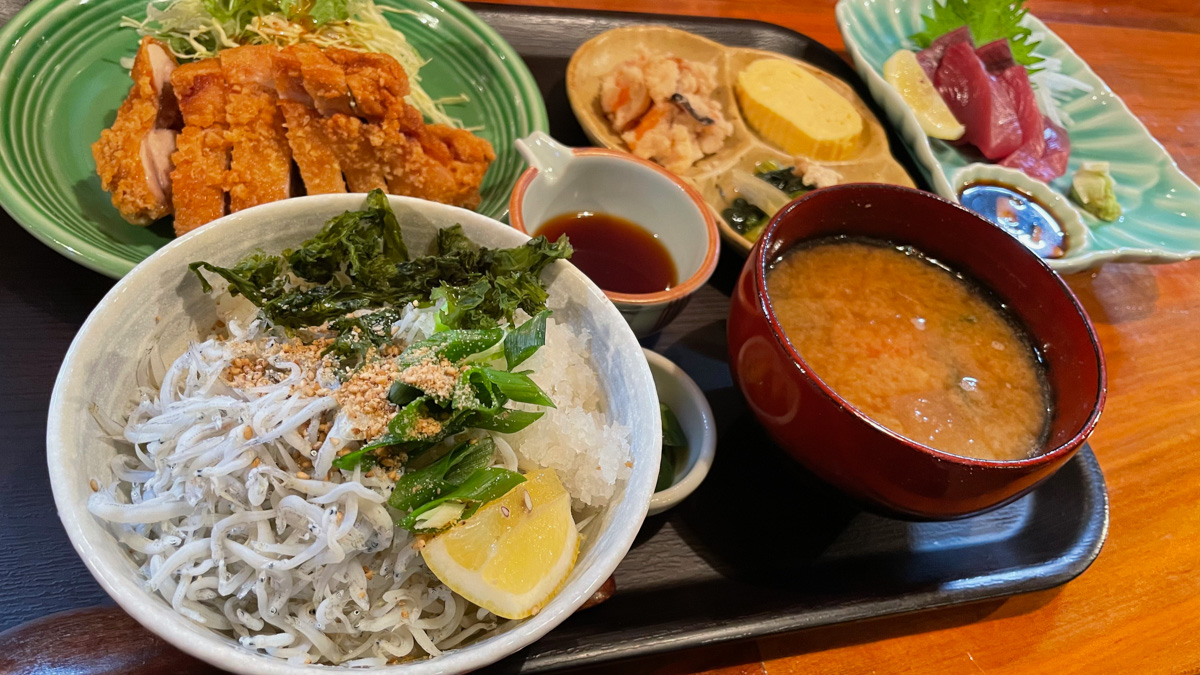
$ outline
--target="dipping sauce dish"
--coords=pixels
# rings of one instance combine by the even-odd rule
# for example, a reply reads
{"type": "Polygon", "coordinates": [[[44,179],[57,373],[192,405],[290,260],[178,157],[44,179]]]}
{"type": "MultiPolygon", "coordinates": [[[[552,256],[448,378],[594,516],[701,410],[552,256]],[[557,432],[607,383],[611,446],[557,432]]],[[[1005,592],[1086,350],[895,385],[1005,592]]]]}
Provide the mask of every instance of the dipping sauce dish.
{"type": "Polygon", "coordinates": [[[513,227],[534,237],[547,222],[567,214],[587,213],[614,216],[645,228],[665,249],[674,265],[678,283],[664,290],[647,293],[624,293],[602,288],[639,338],[658,332],[682,311],[692,293],[704,285],[716,268],[720,246],[720,237],[715,218],[698,193],[687,182],[655,164],[623,152],[594,148],[569,148],[538,132],[516,143],[532,166],[520,176],[510,201],[510,220],[513,227]]]}
{"type": "Polygon", "coordinates": [[[900,187],[871,184],[854,184],[817,190],[791,203],[776,215],[751,252],[734,292],[727,326],[731,368],[754,413],[774,440],[810,471],[869,506],[889,514],[918,519],[951,519],[972,515],[1013,501],[1053,474],[1081,447],[1099,419],[1107,392],[1103,355],[1089,318],[1065,283],[1034,253],[1003,230],[971,212],[934,195],[900,187]],[[771,265],[798,243],[834,236],[863,237],[914,248],[990,292],[1023,325],[1042,358],[1053,404],[1043,446],[1028,458],[1015,460],[975,460],[938,451],[891,431],[851,405],[824,382],[785,335],[768,293],[766,277],[771,265]]]}

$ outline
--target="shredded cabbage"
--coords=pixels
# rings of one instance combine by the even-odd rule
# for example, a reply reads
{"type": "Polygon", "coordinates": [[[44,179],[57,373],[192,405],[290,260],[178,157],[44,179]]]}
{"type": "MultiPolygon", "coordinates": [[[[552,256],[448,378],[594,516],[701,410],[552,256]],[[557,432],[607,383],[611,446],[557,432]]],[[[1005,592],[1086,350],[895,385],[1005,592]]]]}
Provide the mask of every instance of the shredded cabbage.
{"type": "Polygon", "coordinates": [[[427,63],[402,32],[392,27],[385,16],[387,12],[417,14],[413,11],[375,5],[374,0],[317,0],[306,4],[290,0],[149,0],[143,21],[123,16],[120,25],[163,41],[178,59],[187,61],[211,58],[222,50],[250,44],[273,44],[281,46],[304,43],[391,55],[400,63],[410,80],[409,102],[432,122],[462,127],[461,121],[448,114],[443,106],[469,101],[465,94],[434,100],[421,88],[419,70],[427,63]]]}

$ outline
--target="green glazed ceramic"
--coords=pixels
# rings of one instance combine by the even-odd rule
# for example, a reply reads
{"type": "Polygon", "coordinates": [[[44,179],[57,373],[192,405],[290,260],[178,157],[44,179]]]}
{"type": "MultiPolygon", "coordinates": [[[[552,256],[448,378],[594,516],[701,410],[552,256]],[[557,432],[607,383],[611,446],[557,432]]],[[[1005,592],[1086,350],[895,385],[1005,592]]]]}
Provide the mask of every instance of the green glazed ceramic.
{"type": "MultiPolygon", "coordinates": [[[[42,241],[81,264],[113,277],[120,277],[174,236],[168,219],[145,228],[123,222],[100,186],[89,146],[113,120],[132,83],[120,60],[134,55],[139,38],[134,31],[117,27],[122,16],[144,17],[145,0],[34,0],[0,31],[0,202],[13,218],[42,241]]],[[[386,15],[429,62],[420,72],[422,85],[433,98],[466,93],[471,101],[446,108],[468,127],[483,127],[479,134],[492,143],[498,154],[483,183],[480,213],[499,219],[506,216],[509,194],[525,164],[512,146],[515,139],[549,127],[545,106],[532,76],[519,56],[497,33],[455,0],[376,0],[380,4],[412,11],[386,15]]]]}
{"type": "MultiPolygon", "coordinates": [[[[1087,236],[1071,238],[1065,257],[1046,261],[1060,272],[1075,272],[1111,261],[1172,262],[1200,256],[1200,188],[1181,172],[1165,150],[1113,92],[1065,42],[1030,14],[1024,23],[1041,42],[1034,54],[1062,61],[1061,72],[1092,86],[1092,92],[1077,91],[1060,104],[1072,121],[1066,126],[1072,146],[1068,173],[1049,185],[1087,226],[1087,236]],[[1114,223],[1101,222],[1064,197],[1069,193],[1071,178],[1083,161],[1109,161],[1124,215],[1114,223]]],[[[856,68],[921,167],[937,193],[954,200],[963,177],[981,170],[950,144],[925,136],[914,114],[882,76],[882,64],[899,48],[917,49],[908,36],[923,29],[922,14],[930,13],[933,0],[838,0],[835,18],[856,68]]],[[[1014,185],[1032,193],[1029,185],[1014,185]]],[[[1021,174],[1017,178],[1037,183],[1021,174]]]]}

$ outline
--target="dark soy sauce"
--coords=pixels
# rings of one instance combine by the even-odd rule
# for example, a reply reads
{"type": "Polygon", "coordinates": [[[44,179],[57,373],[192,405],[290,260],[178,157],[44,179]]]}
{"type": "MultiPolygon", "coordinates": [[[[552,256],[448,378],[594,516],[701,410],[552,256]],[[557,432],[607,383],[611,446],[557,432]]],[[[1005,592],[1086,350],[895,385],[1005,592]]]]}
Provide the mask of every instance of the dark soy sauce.
{"type": "Polygon", "coordinates": [[[1003,184],[982,181],[967,185],[959,195],[962,205],[1002,227],[1042,258],[1057,258],[1063,256],[1068,245],[1066,233],[1047,207],[1032,197],[1003,184]]]}
{"type": "Polygon", "coordinates": [[[677,274],[674,263],[665,247],[649,231],[627,220],[607,214],[584,211],[561,214],[545,222],[536,233],[554,241],[565,233],[575,251],[570,260],[602,289],[610,292],[630,294],[647,294],[666,290],[677,284],[677,274]]]}

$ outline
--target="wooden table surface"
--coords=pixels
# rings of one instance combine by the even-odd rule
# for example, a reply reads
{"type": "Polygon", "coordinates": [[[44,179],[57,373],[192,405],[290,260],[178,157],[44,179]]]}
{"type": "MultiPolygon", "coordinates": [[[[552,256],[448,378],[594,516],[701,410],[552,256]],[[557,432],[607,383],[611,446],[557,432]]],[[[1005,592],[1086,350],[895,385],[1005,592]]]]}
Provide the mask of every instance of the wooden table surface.
{"type": "MultiPolygon", "coordinates": [[[[1166,673],[1178,675],[1200,672],[1200,416],[1200,262],[1158,266],[1112,264],[1068,279],[1095,321],[1108,361],[1110,389],[1107,408],[1091,443],[1105,473],[1111,498],[1111,529],[1107,543],[1092,568],[1061,588],[1004,600],[829,628],[693,651],[594,671],[598,673],[766,673],[770,675],[853,673],[1166,673]]],[[[1079,52],[1140,117],[1191,178],[1200,181],[1200,4],[1194,0],[1029,0],[1029,7],[1079,52]]],[[[834,21],[833,0],[655,0],[540,0],[557,6],[749,18],[776,23],[802,32],[839,51],[844,49],[834,21]]],[[[39,296],[31,282],[4,275],[26,297],[39,296]]],[[[18,364],[18,377],[29,370],[56,367],[48,363],[18,364]]],[[[15,383],[5,396],[20,396],[15,383]]]]}
{"type": "MultiPolygon", "coordinates": [[[[950,675],[988,673],[1166,673],[1176,675],[1200,673],[1200,342],[1200,261],[1167,265],[1112,264],[1067,278],[1096,324],[1107,359],[1110,389],[1106,411],[1090,443],[1106,475],[1111,501],[1111,534],[1098,559],[1082,576],[1060,588],[999,601],[821,629],[597,670],[601,673],[697,673],[791,675],[901,673],[950,675]]],[[[1075,49],[1141,119],[1194,181],[1200,176],[1200,1],[1180,0],[1028,0],[1027,7],[1075,49]]],[[[553,0],[531,3],[568,7],[734,17],[768,21],[799,31],[846,55],[834,18],[834,0],[553,0]]]]}

